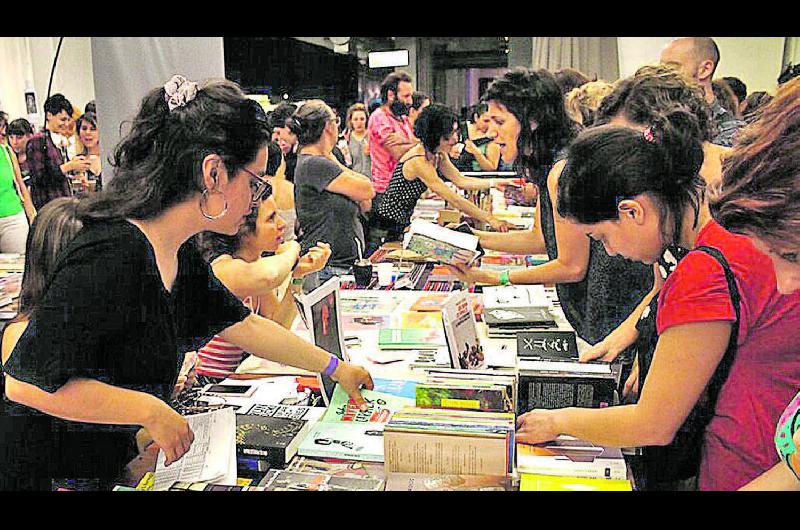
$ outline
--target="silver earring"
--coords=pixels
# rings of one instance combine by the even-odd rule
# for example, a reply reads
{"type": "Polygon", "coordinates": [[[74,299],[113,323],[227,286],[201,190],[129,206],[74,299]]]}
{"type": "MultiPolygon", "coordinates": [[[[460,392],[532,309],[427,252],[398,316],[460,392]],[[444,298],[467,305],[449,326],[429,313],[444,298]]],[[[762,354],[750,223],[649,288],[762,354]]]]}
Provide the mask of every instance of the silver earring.
{"type": "Polygon", "coordinates": [[[204,189],[201,196],[200,201],[200,209],[202,214],[206,219],[213,220],[217,220],[223,217],[227,213],[228,207],[227,199],[224,193],[218,190],[214,190],[204,189]],[[204,207],[204,203],[206,203],[208,199],[209,191],[212,191],[221,194],[223,197],[224,203],[224,207],[221,213],[213,216],[207,213],[204,207]]]}

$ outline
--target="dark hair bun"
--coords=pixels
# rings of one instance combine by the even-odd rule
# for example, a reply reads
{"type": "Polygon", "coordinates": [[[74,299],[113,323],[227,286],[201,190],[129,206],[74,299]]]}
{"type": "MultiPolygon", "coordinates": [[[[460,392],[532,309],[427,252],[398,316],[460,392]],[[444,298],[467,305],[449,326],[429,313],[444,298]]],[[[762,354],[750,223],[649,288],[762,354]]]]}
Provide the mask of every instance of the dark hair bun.
{"type": "Polygon", "coordinates": [[[663,155],[665,174],[671,175],[675,183],[681,186],[696,178],[702,165],[704,156],[702,147],[700,126],[697,117],[686,107],[682,105],[674,105],[658,116],[650,128],[651,139],[647,138],[649,132],[645,130],[645,140],[650,141],[662,147],[661,151],[663,155]]]}

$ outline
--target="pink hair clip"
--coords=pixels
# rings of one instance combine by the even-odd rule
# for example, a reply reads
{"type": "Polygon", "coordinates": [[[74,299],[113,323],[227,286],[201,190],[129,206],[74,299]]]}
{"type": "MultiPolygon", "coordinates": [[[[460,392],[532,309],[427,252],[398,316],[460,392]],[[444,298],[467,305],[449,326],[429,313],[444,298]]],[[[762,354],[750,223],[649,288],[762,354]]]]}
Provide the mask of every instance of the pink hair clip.
{"type": "Polygon", "coordinates": [[[652,127],[653,126],[649,127],[643,131],[643,135],[644,139],[650,143],[656,143],[656,140],[653,131],[652,127]]]}

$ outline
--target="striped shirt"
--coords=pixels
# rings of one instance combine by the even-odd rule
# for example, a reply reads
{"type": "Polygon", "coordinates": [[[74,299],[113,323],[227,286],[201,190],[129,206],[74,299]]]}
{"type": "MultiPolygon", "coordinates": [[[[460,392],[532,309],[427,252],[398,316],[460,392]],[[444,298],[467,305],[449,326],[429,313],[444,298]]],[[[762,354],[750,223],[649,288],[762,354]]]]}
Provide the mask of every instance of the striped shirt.
{"type": "MultiPolygon", "coordinates": [[[[245,352],[237,346],[227,341],[217,334],[208,343],[197,352],[200,363],[196,371],[197,375],[218,379],[223,379],[235,372],[242,360],[245,352]]],[[[252,297],[248,297],[243,300],[244,304],[256,313],[258,313],[258,306],[253,310],[253,304],[252,297]]]]}

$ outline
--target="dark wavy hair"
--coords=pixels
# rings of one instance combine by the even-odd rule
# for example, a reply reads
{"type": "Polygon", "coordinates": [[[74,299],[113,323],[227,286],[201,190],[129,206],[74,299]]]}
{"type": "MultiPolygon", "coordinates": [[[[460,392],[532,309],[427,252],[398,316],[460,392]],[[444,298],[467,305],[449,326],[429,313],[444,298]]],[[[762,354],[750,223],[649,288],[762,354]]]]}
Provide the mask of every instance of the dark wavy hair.
{"type": "Polygon", "coordinates": [[[713,216],[730,231],[754,236],[778,246],[789,244],[800,245],[800,78],[795,78],[780,86],[774,99],[762,109],[759,119],[740,131],[736,146],[724,160],[722,181],[710,193],[710,205],[713,216]]]}
{"type": "Polygon", "coordinates": [[[694,209],[696,221],[704,195],[705,183],[698,174],[703,161],[703,153],[698,123],[694,113],[682,106],[675,106],[655,119],[650,131],[652,137],[630,128],[610,125],[597,126],[583,131],[569,148],[568,162],[559,180],[557,201],[559,214],[583,224],[590,224],[619,219],[618,204],[623,200],[647,193],[653,198],[661,211],[661,231],[666,243],[677,241],[682,229],[683,212],[688,205],[694,209]]]}
{"type": "Polygon", "coordinates": [[[590,77],[576,69],[570,68],[564,68],[555,72],[554,76],[561,90],[563,96],[564,96],[574,89],[579,87],[584,84],[593,81],[590,77]]]}
{"type": "Polygon", "coordinates": [[[423,109],[420,113],[414,125],[414,134],[422,143],[426,151],[433,153],[439,146],[440,140],[449,138],[454,133],[454,125],[457,124],[457,116],[451,109],[441,104],[431,104],[423,109]]]}
{"type": "Polygon", "coordinates": [[[43,108],[45,115],[48,113],[55,116],[64,111],[71,117],[73,114],[73,107],[67,98],[62,94],[58,93],[50,96],[44,103],[43,108]]]}
{"type": "Polygon", "coordinates": [[[124,218],[145,219],[156,217],[166,209],[187,199],[203,190],[201,166],[204,158],[211,153],[221,157],[231,176],[256,157],[259,150],[270,141],[270,131],[265,121],[235,83],[223,80],[211,82],[198,89],[196,98],[171,111],[166,104],[164,87],[155,89],[145,96],[129,132],[115,148],[111,161],[115,176],[104,190],[81,203],[79,214],[85,220],[120,219],[124,218]]]}
{"type": "Polygon", "coordinates": [[[685,76],[676,67],[665,65],[649,65],[640,68],[633,76],[623,79],[616,84],[614,91],[603,99],[597,111],[596,124],[605,124],[620,113],[630,121],[647,126],[651,124],[666,110],[677,104],[682,105],[695,115],[701,134],[701,140],[710,141],[716,134],[716,127],[703,91],[699,85],[685,76]]]}
{"type": "Polygon", "coordinates": [[[521,131],[517,142],[518,156],[514,164],[516,170],[538,182],[546,177],[558,151],[567,146],[577,133],[577,124],[567,115],[561,90],[553,74],[544,69],[532,70],[517,68],[491,83],[481,100],[486,102],[495,101],[502,104],[520,123],[521,131]],[[539,124],[535,130],[531,131],[532,120],[539,124]]]}
{"type": "Polygon", "coordinates": [[[34,133],[33,127],[30,122],[24,118],[18,118],[9,123],[7,129],[7,133],[9,136],[12,135],[22,136],[34,133]]]}
{"type": "Polygon", "coordinates": [[[62,197],[51,201],[39,210],[31,225],[27,238],[24,270],[19,300],[19,318],[29,318],[43,297],[55,268],[56,263],[62,251],[81,229],[83,225],[77,214],[78,198],[62,197]]]}
{"type": "Polygon", "coordinates": [[[310,145],[319,141],[328,122],[335,121],[335,115],[332,109],[323,100],[309,100],[302,105],[295,113],[292,118],[287,119],[287,126],[297,135],[300,146],[310,145]]]}

